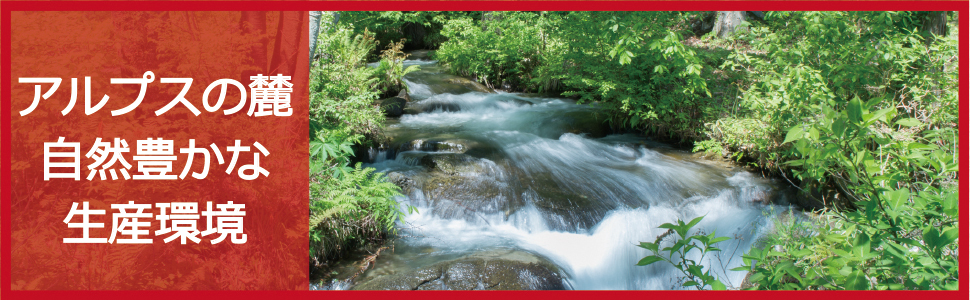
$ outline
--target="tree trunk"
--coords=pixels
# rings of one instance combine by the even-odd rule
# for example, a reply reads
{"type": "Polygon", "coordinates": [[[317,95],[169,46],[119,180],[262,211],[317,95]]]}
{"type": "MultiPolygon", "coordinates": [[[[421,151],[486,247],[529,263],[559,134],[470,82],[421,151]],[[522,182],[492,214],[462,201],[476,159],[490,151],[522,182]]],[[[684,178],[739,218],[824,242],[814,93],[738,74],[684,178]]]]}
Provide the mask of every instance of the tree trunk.
{"type": "Polygon", "coordinates": [[[320,21],[322,13],[321,11],[309,11],[309,31],[310,51],[309,55],[311,62],[314,60],[314,56],[317,44],[317,39],[319,32],[320,26],[320,21]]]}
{"type": "MultiPolygon", "coordinates": [[[[948,32],[946,13],[945,11],[933,11],[924,19],[921,28],[921,33],[924,37],[924,41],[927,46],[932,45],[935,41],[937,36],[946,36],[948,32]]],[[[936,97],[940,97],[943,91],[939,88],[939,81],[933,80],[931,86],[933,93],[936,97]]],[[[938,73],[945,71],[945,66],[941,68],[930,68],[929,72],[933,73],[933,76],[938,76],[938,73]]]]}
{"type": "Polygon", "coordinates": [[[300,52],[292,53],[293,49],[297,49],[301,48],[299,36],[305,36],[302,30],[308,29],[305,24],[307,24],[307,16],[304,12],[282,11],[280,15],[273,56],[271,62],[268,74],[294,74],[296,70],[297,58],[300,52]]]}
{"type": "Polygon", "coordinates": [[[731,36],[734,32],[739,31],[741,23],[745,21],[745,11],[718,11],[717,14],[715,24],[713,30],[714,35],[719,38],[723,38],[731,36]]]}
{"type": "MultiPolygon", "coordinates": [[[[265,37],[266,31],[266,12],[262,11],[242,11],[242,15],[240,19],[240,28],[244,34],[254,34],[261,37],[260,42],[255,44],[251,47],[249,52],[250,56],[253,60],[253,64],[258,67],[259,70],[266,70],[267,64],[267,54],[265,37]]],[[[249,76],[242,76],[248,81],[249,76]]]]}
{"type": "Polygon", "coordinates": [[[932,11],[924,20],[921,29],[925,38],[927,45],[932,44],[935,40],[935,36],[945,36],[948,34],[946,11],[932,11]]]}
{"type": "MultiPolygon", "coordinates": [[[[489,28],[488,24],[493,22],[502,20],[504,17],[500,11],[484,11],[482,18],[482,30],[486,32],[489,28]]],[[[497,26],[494,29],[497,34],[502,35],[502,29],[497,26]]]]}

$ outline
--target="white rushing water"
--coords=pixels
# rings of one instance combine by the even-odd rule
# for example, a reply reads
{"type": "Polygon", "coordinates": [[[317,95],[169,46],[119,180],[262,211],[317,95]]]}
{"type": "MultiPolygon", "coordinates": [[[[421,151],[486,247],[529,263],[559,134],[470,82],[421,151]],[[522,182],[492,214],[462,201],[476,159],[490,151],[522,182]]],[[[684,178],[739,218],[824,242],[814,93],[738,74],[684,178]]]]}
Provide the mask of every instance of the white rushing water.
{"type": "Polygon", "coordinates": [[[373,161],[369,166],[384,172],[397,172],[421,182],[440,176],[420,164],[424,156],[458,152],[469,166],[449,175],[459,183],[441,188],[419,184],[398,201],[417,207],[420,212],[407,216],[395,252],[381,255],[385,263],[368,272],[378,273],[417,267],[489,249],[516,249],[536,253],[560,267],[568,285],[575,289],[679,289],[681,273],[673,267],[659,263],[646,267],[634,265],[649,252],[636,246],[641,241],[652,242],[666,230],[656,228],[664,223],[706,216],[696,229],[732,238],[718,245],[722,253],[703,259],[728,286],[739,287],[746,272],[726,271],[741,265],[741,255],[770,228],[775,213],[788,208],[761,203],[774,194],[774,183],[744,171],[691,158],[689,154],[633,135],[597,135],[596,109],[564,99],[527,97],[519,94],[463,91],[460,87],[447,89],[435,85],[446,77],[432,62],[407,61],[411,64],[422,64],[424,71],[409,75],[406,81],[415,100],[409,105],[422,112],[403,116],[389,127],[394,150],[372,151],[373,161]],[[432,149],[436,145],[450,145],[448,149],[432,149]]]}

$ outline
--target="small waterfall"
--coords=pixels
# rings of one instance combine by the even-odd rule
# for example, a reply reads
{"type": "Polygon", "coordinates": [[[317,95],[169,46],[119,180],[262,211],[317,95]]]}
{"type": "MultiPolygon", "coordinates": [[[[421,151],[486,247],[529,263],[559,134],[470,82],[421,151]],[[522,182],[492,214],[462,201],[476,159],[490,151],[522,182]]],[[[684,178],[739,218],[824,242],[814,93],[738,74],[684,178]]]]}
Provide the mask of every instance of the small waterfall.
{"type": "Polygon", "coordinates": [[[643,268],[635,265],[648,251],[634,246],[641,241],[652,242],[666,230],[656,228],[664,223],[706,216],[696,229],[732,238],[718,245],[723,252],[703,259],[728,286],[739,287],[747,272],[728,271],[742,264],[740,256],[770,228],[775,214],[787,208],[774,208],[773,200],[780,193],[774,183],[739,169],[721,166],[692,158],[689,154],[633,135],[612,135],[594,107],[578,105],[567,99],[547,98],[511,93],[485,93],[450,84],[458,81],[430,61],[406,61],[406,64],[422,64],[422,71],[406,76],[414,100],[407,105],[416,113],[404,115],[388,128],[392,148],[372,154],[374,167],[380,171],[399,173],[413,182],[398,202],[416,206],[420,213],[408,215],[399,226],[403,236],[395,241],[395,252],[387,253],[365,277],[373,278],[493,249],[515,249],[540,255],[559,267],[569,287],[577,289],[680,289],[680,271],[660,263],[643,268]]]}

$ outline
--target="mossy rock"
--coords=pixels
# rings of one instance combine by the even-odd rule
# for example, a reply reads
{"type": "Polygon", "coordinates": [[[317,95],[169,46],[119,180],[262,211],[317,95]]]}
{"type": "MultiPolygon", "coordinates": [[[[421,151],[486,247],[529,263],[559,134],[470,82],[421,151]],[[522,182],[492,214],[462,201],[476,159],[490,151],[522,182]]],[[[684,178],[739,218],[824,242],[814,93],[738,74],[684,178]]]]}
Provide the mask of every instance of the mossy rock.
{"type": "Polygon", "coordinates": [[[410,194],[410,193],[416,185],[415,181],[403,174],[399,172],[390,172],[386,174],[388,181],[396,185],[401,189],[403,194],[406,195],[410,194]]]}
{"type": "Polygon", "coordinates": [[[407,99],[400,97],[393,97],[379,100],[380,107],[384,110],[385,116],[392,118],[397,118],[404,114],[404,109],[407,103],[407,99]]]}
{"type": "Polygon", "coordinates": [[[456,77],[446,81],[450,83],[462,86],[472,91],[476,92],[491,93],[495,93],[494,90],[480,83],[474,81],[467,78],[461,77],[456,77]]]}
{"type": "Polygon", "coordinates": [[[472,222],[481,222],[485,216],[500,212],[509,211],[508,207],[516,195],[510,191],[507,184],[487,177],[467,177],[455,175],[446,175],[440,172],[436,172],[423,182],[422,187],[425,197],[434,214],[444,218],[463,219],[472,222]]]}
{"type": "Polygon", "coordinates": [[[602,220],[609,211],[615,208],[602,199],[597,199],[596,195],[590,195],[579,189],[565,185],[553,179],[552,174],[546,173],[537,173],[520,180],[528,185],[523,195],[523,201],[533,203],[538,210],[544,214],[558,216],[548,220],[557,220],[560,222],[547,224],[554,229],[563,230],[590,229],[602,220]]]}
{"type": "Polygon", "coordinates": [[[410,151],[414,150],[432,152],[463,153],[468,150],[478,146],[480,143],[473,141],[462,139],[444,139],[430,138],[428,139],[416,139],[403,143],[398,147],[398,151],[410,151]]]}
{"type": "Polygon", "coordinates": [[[414,177],[424,196],[434,214],[446,218],[458,218],[473,222],[481,222],[485,215],[501,212],[509,211],[510,203],[514,203],[518,196],[503,176],[504,169],[496,164],[488,160],[457,153],[428,154],[421,158],[419,164],[426,167],[429,171],[414,177]]]}
{"type": "Polygon", "coordinates": [[[420,160],[420,164],[433,171],[437,171],[449,175],[456,175],[462,173],[480,173],[484,168],[480,162],[480,159],[477,159],[468,155],[457,153],[442,153],[440,154],[432,154],[425,156],[420,160]]]}

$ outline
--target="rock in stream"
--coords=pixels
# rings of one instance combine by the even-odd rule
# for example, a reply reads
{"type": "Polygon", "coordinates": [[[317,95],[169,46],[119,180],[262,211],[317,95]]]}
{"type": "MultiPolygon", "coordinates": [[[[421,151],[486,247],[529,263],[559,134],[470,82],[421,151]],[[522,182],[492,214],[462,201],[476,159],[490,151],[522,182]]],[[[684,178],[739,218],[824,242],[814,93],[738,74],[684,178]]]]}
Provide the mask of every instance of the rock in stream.
{"type": "Polygon", "coordinates": [[[528,252],[512,250],[494,250],[470,255],[458,259],[436,263],[432,265],[401,273],[382,276],[355,285],[354,290],[563,290],[568,289],[557,267],[543,258],[528,252]]]}

